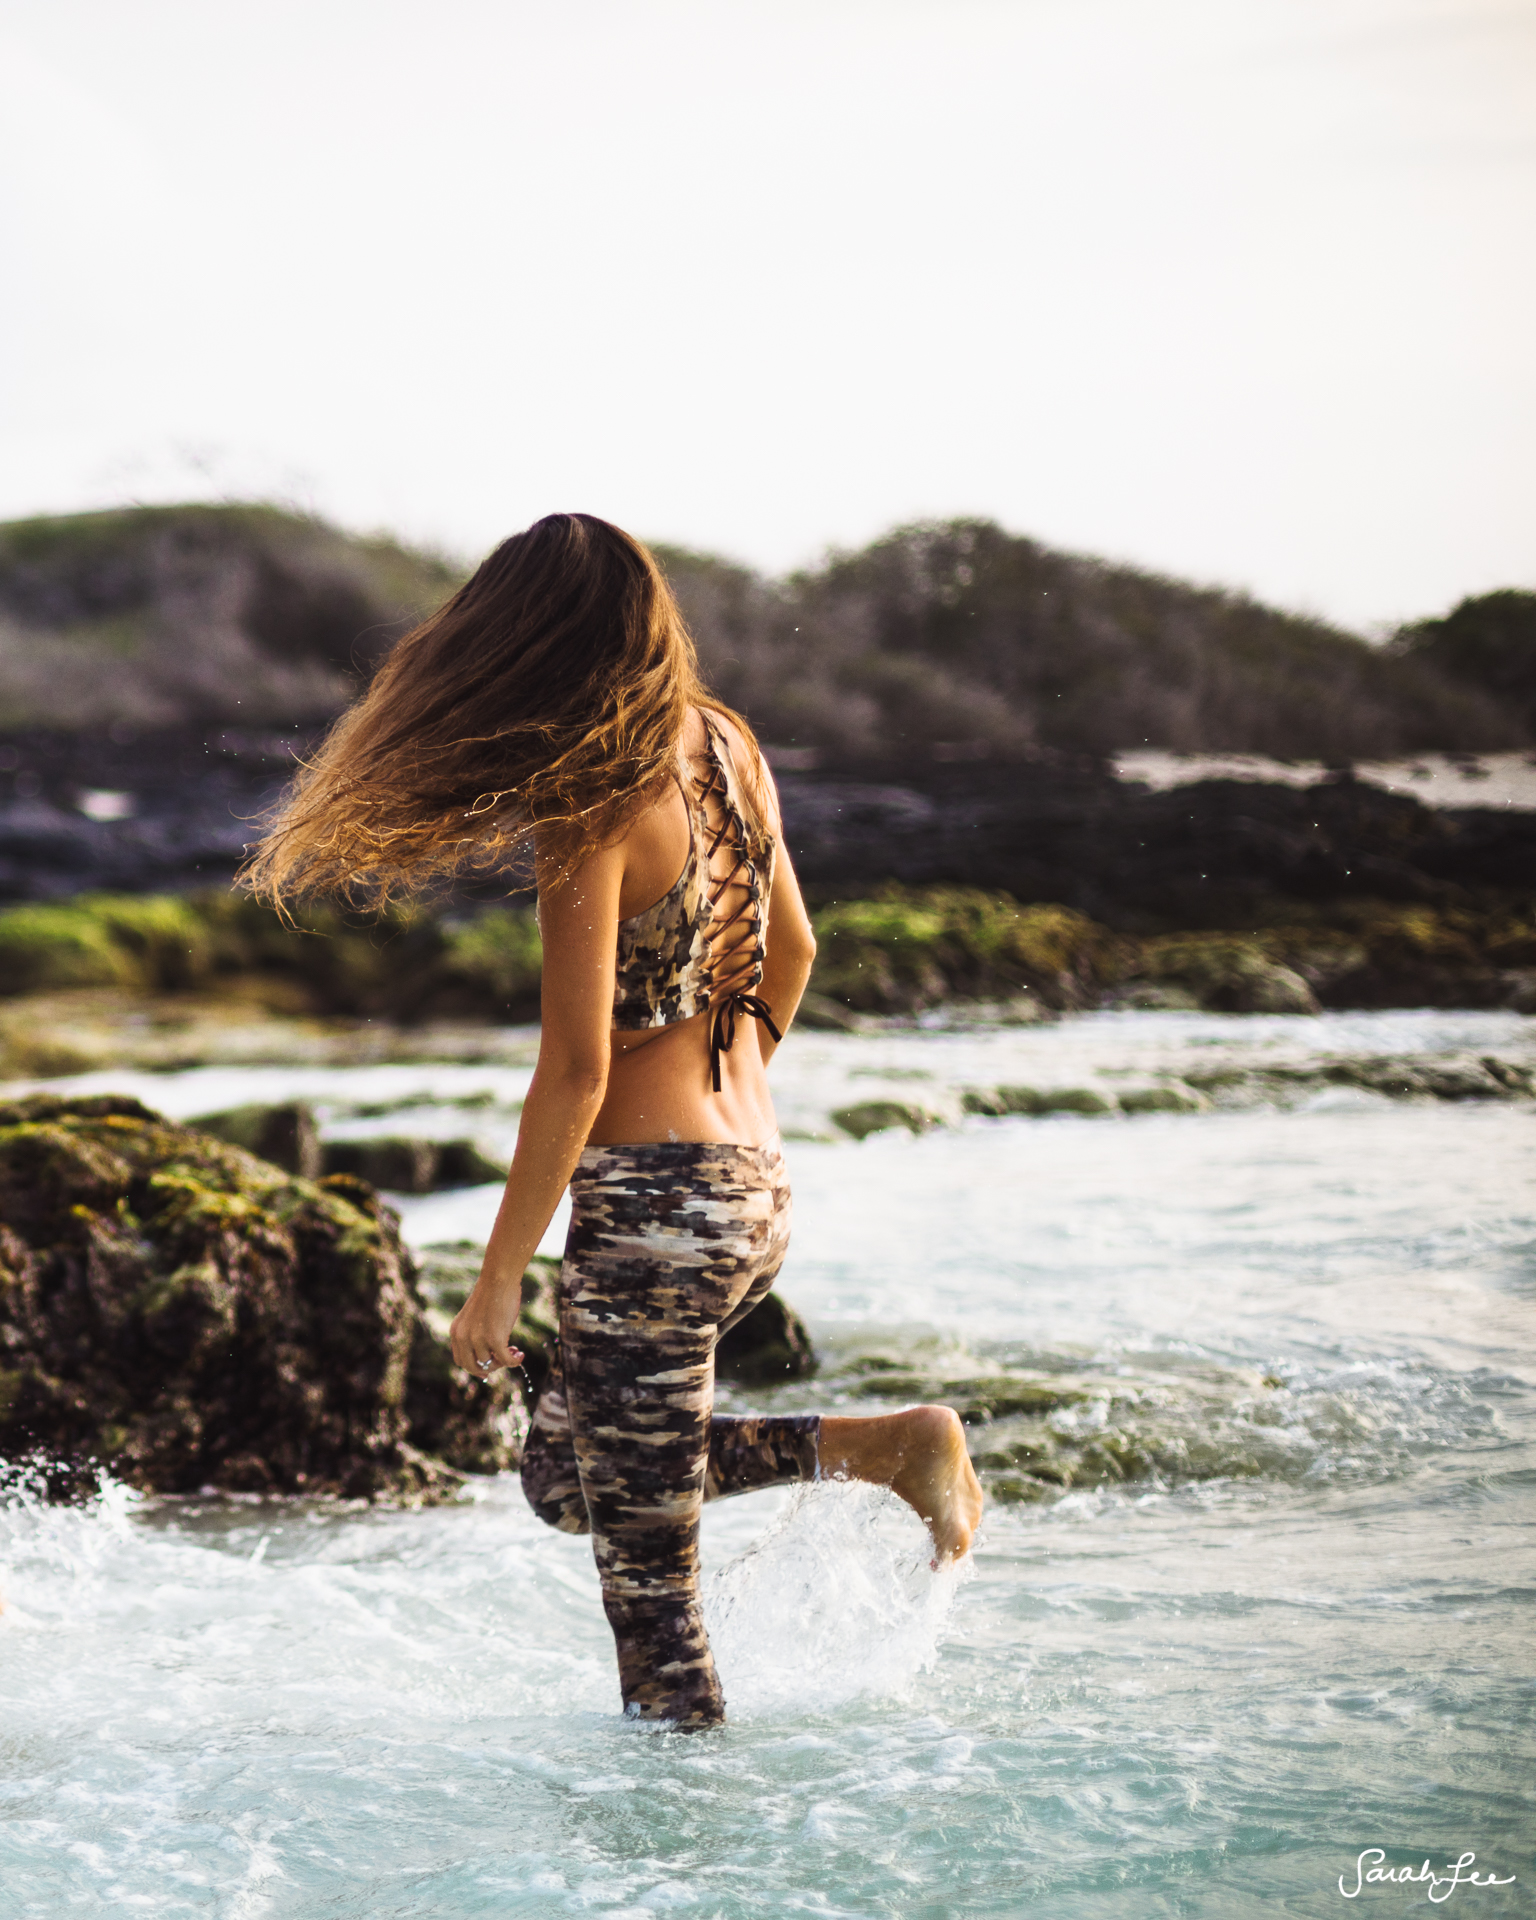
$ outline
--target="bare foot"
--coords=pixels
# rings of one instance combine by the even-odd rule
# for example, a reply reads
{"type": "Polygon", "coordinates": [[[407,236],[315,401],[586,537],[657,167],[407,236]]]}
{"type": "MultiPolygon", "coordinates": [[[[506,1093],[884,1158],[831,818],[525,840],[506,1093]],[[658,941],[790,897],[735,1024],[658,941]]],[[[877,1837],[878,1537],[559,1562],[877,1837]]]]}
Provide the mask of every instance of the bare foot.
{"type": "Polygon", "coordinates": [[[962,1423],[950,1408],[925,1404],[896,1414],[862,1419],[826,1415],[821,1424],[820,1458],[823,1471],[887,1485],[915,1509],[931,1530],[938,1562],[968,1553],[982,1510],[982,1493],[968,1456],[962,1423]]]}
{"type": "Polygon", "coordinates": [[[914,1508],[929,1526],[940,1561],[968,1553],[982,1511],[982,1492],[970,1461],[961,1420],[950,1408],[933,1405],[917,1407],[905,1417],[913,1423],[906,1461],[888,1484],[914,1508]]]}

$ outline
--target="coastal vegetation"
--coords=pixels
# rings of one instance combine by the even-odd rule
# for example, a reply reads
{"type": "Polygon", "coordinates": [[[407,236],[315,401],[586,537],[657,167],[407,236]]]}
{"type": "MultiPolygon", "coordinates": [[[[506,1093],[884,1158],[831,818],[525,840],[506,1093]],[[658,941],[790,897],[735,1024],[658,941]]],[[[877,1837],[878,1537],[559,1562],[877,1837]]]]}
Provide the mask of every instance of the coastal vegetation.
{"type": "MultiPolygon", "coordinates": [[[[1382,647],[1317,620],[1272,609],[1242,594],[1051,549],[980,518],[915,524],[780,580],[680,547],[657,549],[696,635],[707,677],[770,741],[838,764],[987,755],[1009,760],[1048,748],[1107,753],[1134,747],[1237,751],[1331,761],[1430,750],[1485,751],[1536,745],[1536,710],[1531,703],[1531,593],[1489,594],[1382,647]]],[[[273,506],[190,506],[129,509],[0,525],[0,728],[158,728],[192,723],[293,728],[311,734],[344,704],[391,643],[463,579],[463,567],[381,537],[363,538],[273,506]]]]}
{"type": "MultiPolygon", "coordinates": [[[[1485,594],[1380,646],[1237,596],[1047,549],[981,520],[913,526],[782,581],[681,549],[661,550],[716,688],[752,716],[779,766],[786,830],[814,915],[820,949],[804,1020],[829,1025],[915,1015],[953,1001],[1058,1011],[1107,1005],[1275,1012],[1401,1005],[1536,1007],[1536,912],[1531,814],[1433,807],[1340,773],[1309,787],[1221,779],[1154,793],[1115,779],[1100,756],[1126,746],[1235,749],[1340,760],[1367,753],[1528,746],[1536,737],[1530,694],[1536,593],[1485,594]]],[[[300,754],[397,637],[462,577],[450,562],[267,506],[139,508],[0,526],[0,903],[0,1072],[47,1075],[103,1056],[72,1011],[146,1000],[169,1031],[176,1007],[375,1027],[514,1023],[537,1018],[541,946],[526,896],[447,899],[365,920],[317,907],[288,925],[225,888],[258,821],[300,754]]]]}
{"type": "Polygon", "coordinates": [[[1536,735],[1536,591],[1502,590],[1465,599],[1443,617],[1412,624],[1395,635],[1392,651],[1402,658],[1423,664],[1449,679],[1492,696],[1517,714],[1529,732],[1536,735]]]}
{"type": "Polygon", "coordinates": [[[462,577],[457,566],[389,540],[349,535],[314,518],[263,505],[139,507],[0,524],[0,727],[150,729],[194,722],[316,727],[335,715],[393,640],[440,602],[462,577]]]}
{"type": "MultiPolygon", "coordinates": [[[[837,1028],[969,1002],[1023,1019],[1103,1006],[1308,1014],[1322,1007],[1487,1006],[1536,1011],[1536,899],[1461,906],[1351,899],[1321,903],[1283,902],[1269,925],[1139,936],[1114,930],[1062,905],[1020,902],[999,891],[955,886],[910,888],[891,883],[860,900],[826,902],[812,909],[819,949],[801,1023],[837,1028]]],[[[445,1023],[504,1024],[537,1019],[541,952],[534,916],[526,905],[497,903],[442,914],[400,909],[367,923],[315,908],[290,926],[242,897],[211,892],[187,896],[96,895],[0,908],[0,1075],[65,1073],[109,1060],[54,1031],[95,1002],[153,1006],[156,1020],[171,1023],[181,1002],[225,1020],[253,1013],[410,1032],[445,1023]]]]}
{"type": "Polygon", "coordinates": [[[1215,749],[1334,762],[1440,749],[1477,751],[1536,744],[1536,720],[1511,708],[1482,676],[1484,653],[1463,646],[1450,662],[1443,646],[1378,647],[1325,622],[1271,609],[1247,596],[1050,549],[982,519],[900,527],[860,552],[833,555],[824,565],[776,582],[710,557],[664,548],[661,556],[693,626],[708,675],[724,697],[747,712],[764,735],[815,750],[825,762],[892,760],[905,755],[1019,757],[1042,747],[1108,753],[1144,745],[1184,752],[1215,749]]]}

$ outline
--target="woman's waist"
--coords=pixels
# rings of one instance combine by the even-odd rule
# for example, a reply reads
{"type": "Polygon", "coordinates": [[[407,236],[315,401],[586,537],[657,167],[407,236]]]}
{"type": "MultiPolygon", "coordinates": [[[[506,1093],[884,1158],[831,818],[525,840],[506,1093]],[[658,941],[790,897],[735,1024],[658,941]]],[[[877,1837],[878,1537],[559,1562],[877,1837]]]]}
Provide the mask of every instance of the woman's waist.
{"type": "Polygon", "coordinates": [[[784,1164],[781,1135],[776,1126],[772,1133],[757,1145],[709,1138],[698,1139],[630,1140],[606,1142],[589,1141],[578,1159],[573,1181],[588,1175],[602,1162],[619,1156],[656,1165],[681,1167],[713,1159],[744,1159],[768,1168],[776,1168],[784,1164]]]}

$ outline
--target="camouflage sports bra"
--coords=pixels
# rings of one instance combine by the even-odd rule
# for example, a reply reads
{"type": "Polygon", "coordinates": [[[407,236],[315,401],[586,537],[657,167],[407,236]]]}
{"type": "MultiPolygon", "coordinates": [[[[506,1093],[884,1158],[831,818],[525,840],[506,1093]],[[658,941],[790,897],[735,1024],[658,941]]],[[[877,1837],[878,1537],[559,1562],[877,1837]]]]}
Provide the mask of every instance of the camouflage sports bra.
{"type": "Polygon", "coordinates": [[[619,922],[612,1026],[624,1031],[673,1025],[701,1014],[713,1013],[710,1044],[712,1086],[721,1090],[721,1056],[733,1046],[738,1015],[759,1019],[779,1041],[770,1006],[752,991],[762,981],[767,897],[771,889],[776,843],[761,827],[749,832],[727,745],[708,713],[703,713],[709,773],[693,780],[694,796],[678,781],[690,817],[690,851],[676,884],[649,909],[619,922]],[[722,850],[731,860],[724,877],[716,878],[712,863],[722,850]]]}

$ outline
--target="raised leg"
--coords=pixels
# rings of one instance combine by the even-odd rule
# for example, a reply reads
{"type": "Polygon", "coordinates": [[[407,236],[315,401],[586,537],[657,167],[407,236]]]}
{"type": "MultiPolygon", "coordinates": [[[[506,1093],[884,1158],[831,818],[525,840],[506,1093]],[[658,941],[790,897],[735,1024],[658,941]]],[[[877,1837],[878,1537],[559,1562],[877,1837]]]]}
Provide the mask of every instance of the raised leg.
{"type": "Polygon", "coordinates": [[[951,1408],[925,1405],[888,1415],[865,1418],[824,1416],[820,1431],[820,1468],[827,1477],[846,1477],[889,1486],[929,1525],[938,1561],[967,1553],[982,1510],[982,1492],[969,1459],[962,1423],[951,1408]]]}
{"type": "MultiPolygon", "coordinates": [[[[712,1414],[708,1429],[708,1455],[703,1494],[705,1501],[772,1486],[817,1478],[819,1415],[731,1416],[712,1414]]],[[[558,1530],[580,1534],[591,1532],[591,1522],[581,1484],[562,1371],[557,1357],[536,1406],[522,1454],[521,1477],[525,1495],[537,1516],[558,1530]]]]}

